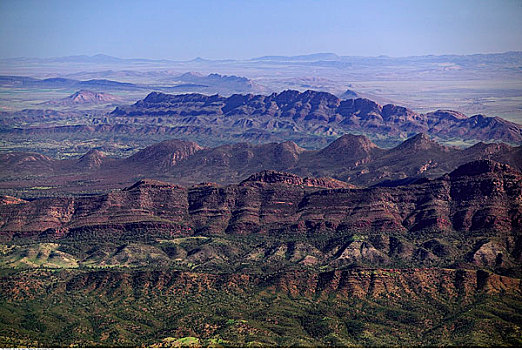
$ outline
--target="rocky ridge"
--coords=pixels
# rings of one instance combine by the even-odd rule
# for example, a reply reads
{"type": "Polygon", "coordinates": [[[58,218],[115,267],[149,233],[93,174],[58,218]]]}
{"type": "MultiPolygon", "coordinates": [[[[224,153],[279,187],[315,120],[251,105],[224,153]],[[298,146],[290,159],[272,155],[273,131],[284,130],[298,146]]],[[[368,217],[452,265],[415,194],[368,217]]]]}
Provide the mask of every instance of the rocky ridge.
{"type": "Polygon", "coordinates": [[[121,191],[115,191],[106,195],[80,198],[46,198],[1,207],[0,220],[4,240],[15,235],[33,234],[51,229],[66,233],[79,227],[102,225],[114,225],[146,222],[190,228],[194,232],[229,233],[255,232],[266,233],[288,230],[297,232],[318,231],[342,231],[347,230],[416,232],[426,230],[444,232],[453,230],[467,232],[485,230],[516,232],[522,228],[521,200],[522,178],[521,173],[508,166],[487,160],[483,160],[463,165],[451,173],[440,178],[398,187],[354,189],[338,181],[330,181],[323,179],[304,179],[295,175],[270,171],[257,174],[238,185],[221,186],[208,184],[187,188],[149,180],[142,181],[121,191]]]}
{"type": "Polygon", "coordinates": [[[195,120],[213,120],[212,125],[242,127],[237,123],[243,123],[243,128],[276,129],[310,130],[323,133],[333,129],[338,133],[355,132],[393,135],[397,136],[415,133],[425,133],[445,139],[450,138],[485,140],[499,140],[512,143],[522,143],[522,129],[520,125],[499,118],[476,115],[469,117],[456,111],[440,110],[424,114],[417,113],[404,107],[390,104],[382,106],[366,98],[355,98],[342,100],[332,94],[310,90],[303,92],[288,90],[270,95],[235,94],[229,97],[214,95],[210,96],[199,94],[171,95],[155,92],[150,93],[146,98],[128,106],[117,107],[110,115],[117,117],[166,117],[183,118],[190,116],[195,120]],[[272,122],[277,120],[277,126],[272,122]]]}

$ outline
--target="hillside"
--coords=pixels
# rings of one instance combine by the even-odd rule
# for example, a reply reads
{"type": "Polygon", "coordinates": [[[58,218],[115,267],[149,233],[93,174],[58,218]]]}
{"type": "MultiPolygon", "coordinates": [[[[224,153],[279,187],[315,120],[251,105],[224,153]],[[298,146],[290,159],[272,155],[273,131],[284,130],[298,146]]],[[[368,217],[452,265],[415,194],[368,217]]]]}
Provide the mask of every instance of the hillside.
{"type": "Polygon", "coordinates": [[[4,345],[13,347],[70,344],[81,347],[159,346],[164,347],[215,346],[236,347],[397,347],[401,346],[422,347],[449,346],[520,347],[518,326],[520,299],[520,280],[482,271],[439,269],[356,269],[330,272],[292,271],[264,276],[241,273],[200,273],[165,270],[150,271],[106,269],[96,271],[66,270],[33,270],[0,278],[0,287],[3,292],[0,298],[0,313],[7,316],[0,319],[0,340],[4,345]]]}
{"type": "Polygon", "coordinates": [[[99,150],[90,151],[78,159],[57,160],[40,154],[21,152],[0,153],[0,192],[7,195],[28,197],[101,192],[128,186],[142,178],[151,178],[186,185],[192,185],[204,182],[212,182],[225,185],[241,181],[257,171],[272,170],[294,173],[302,177],[328,177],[360,187],[373,186],[395,186],[409,183],[425,178],[435,178],[451,171],[468,161],[484,159],[490,159],[511,165],[515,169],[522,170],[522,148],[499,143],[495,144],[480,143],[465,149],[443,146],[421,134],[414,136],[393,148],[379,148],[365,136],[346,134],[320,150],[306,150],[291,142],[254,145],[243,143],[204,148],[193,142],[178,140],[167,140],[147,147],[126,158],[105,157],[99,150]]]}

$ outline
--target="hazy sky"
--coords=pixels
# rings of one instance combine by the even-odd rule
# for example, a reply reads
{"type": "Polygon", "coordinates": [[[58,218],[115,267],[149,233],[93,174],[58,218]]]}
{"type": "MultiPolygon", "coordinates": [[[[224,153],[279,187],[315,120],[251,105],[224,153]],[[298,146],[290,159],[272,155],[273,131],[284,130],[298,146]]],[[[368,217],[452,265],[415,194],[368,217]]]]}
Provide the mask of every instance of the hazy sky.
{"type": "Polygon", "coordinates": [[[307,0],[253,0],[117,1],[106,0],[66,1],[48,1],[0,0],[0,57],[46,57],[101,53],[126,58],[135,57],[150,58],[191,59],[198,56],[211,59],[232,58],[248,58],[266,55],[294,55],[321,52],[332,52],[342,55],[356,55],[373,56],[381,55],[400,56],[432,54],[459,54],[501,52],[522,49],[522,0],[421,0],[405,1],[381,0],[377,1],[307,0]]]}

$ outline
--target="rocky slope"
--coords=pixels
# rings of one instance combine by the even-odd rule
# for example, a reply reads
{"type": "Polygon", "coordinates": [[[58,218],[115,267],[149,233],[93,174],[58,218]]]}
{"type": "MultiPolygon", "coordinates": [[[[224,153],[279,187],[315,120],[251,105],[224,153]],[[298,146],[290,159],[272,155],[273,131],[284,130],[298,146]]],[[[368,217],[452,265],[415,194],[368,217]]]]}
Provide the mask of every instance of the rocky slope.
{"type": "Polygon", "coordinates": [[[237,94],[226,98],[218,95],[209,96],[200,94],[170,95],[154,92],[131,106],[119,107],[112,112],[113,117],[145,118],[168,117],[176,119],[191,117],[189,124],[205,122],[214,127],[233,127],[237,129],[289,130],[298,131],[306,130],[327,135],[332,132],[338,133],[354,132],[400,136],[423,132],[443,139],[454,138],[472,140],[499,140],[512,143],[522,143],[522,130],[520,125],[495,117],[487,117],[480,115],[468,117],[456,111],[440,110],[422,115],[403,107],[390,104],[382,106],[368,99],[358,98],[342,100],[327,92],[308,91],[301,93],[297,91],[289,90],[269,95],[243,95],[237,94]]]}
{"type": "Polygon", "coordinates": [[[14,317],[1,317],[0,342],[6,346],[60,346],[65,344],[83,347],[145,346],[160,347],[222,346],[309,347],[441,346],[520,346],[517,305],[520,299],[520,280],[480,271],[439,269],[353,269],[320,273],[305,271],[292,271],[268,275],[195,273],[168,270],[150,271],[117,271],[34,270],[0,278],[0,286],[3,292],[0,298],[0,312],[14,317]]]}

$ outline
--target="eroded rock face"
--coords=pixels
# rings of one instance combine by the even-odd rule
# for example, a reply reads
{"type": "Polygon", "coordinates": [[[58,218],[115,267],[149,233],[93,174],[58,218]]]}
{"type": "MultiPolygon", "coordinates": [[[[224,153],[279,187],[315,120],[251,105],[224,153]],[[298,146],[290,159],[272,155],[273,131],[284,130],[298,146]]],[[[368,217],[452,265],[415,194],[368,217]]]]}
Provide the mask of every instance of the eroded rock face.
{"type": "Polygon", "coordinates": [[[522,226],[522,179],[521,174],[506,166],[490,161],[482,161],[464,165],[447,176],[417,184],[388,188],[349,189],[345,184],[335,180],[302,178],[292,174],[268,171],[254,175],[240,184],[222,187],[210,184],[187,188],[151,180],[143,180],[128,188],[105,195],[81,198],[50,198],[2,205],[0,215],[1,228],[5,235],[27,232],[40,232],[50,229],[64,230],[91,225],[106,225],[147,221],[169,223],[181,223],[195,230],[217,233],[240,233],[277,230],[310,231],[348,231],[352,230],[409,231],[435,230],[440,231],[455,230],[464,232],[485,230],[506,231],[519,231],[522,226]]]}

